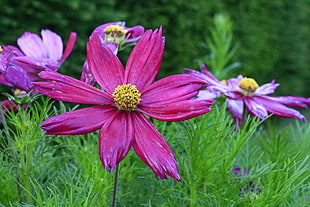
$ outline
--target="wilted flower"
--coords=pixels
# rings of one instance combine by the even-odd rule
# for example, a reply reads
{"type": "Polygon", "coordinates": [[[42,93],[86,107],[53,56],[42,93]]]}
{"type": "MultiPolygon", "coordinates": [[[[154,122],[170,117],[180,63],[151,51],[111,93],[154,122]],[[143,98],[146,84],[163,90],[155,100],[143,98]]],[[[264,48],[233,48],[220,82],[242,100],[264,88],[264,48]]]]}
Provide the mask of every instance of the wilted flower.
{"type": "Polygon", "coordinates": [[[201,72],[189,69],[185,69],[192,75],[199,78],[206,87],[206,89],[200,91],[198,98],[203,100],[203,97],[213,97],[217,98],[220,94],[224,94],[227,99],[227,106],[236,122],[241,125],[243,117],[244,107],[248,110],[251,115],[262,119],[266,119],[270,113],[276,116],[290,118],[296,118],[304,122],[306,119],[301,113],[294,109],[286,107],[289,106],[302,108],[306,108],[309,103],[310,105],[310,98],[307,98],[295,96],[266,96],[273,93],[274,93],[276,88],[280,85],[273,80],[272,82],[259,86],[255,80],[251,78],[244,78],[241,74],[236,78],[229,79],[224,82],[217,79],[203,66],[201,72]]]}
{"type": "Polygon", "coordinates": [[[91,36],[87,46],[87,61],[94,77],[103,90],[97,88],[83,82],[53,71],[44,71],[39,74],[41,78],[50,80],[54,82],[39,82],[35,83],[39,92],[55,99],[69,102],[98,105],[61,114],[47,119],[41,125],[43,129],[47,130],[47,134],[86,134],[101,129],[99,137],[99,153],[103,165],[108,171],[112,171],[115,167],[127,154],[129,150],[133,147],[138,156],[150,167],[159,178],[166,179],[166,174],[180,181],[177,165],[173,152],[162,136],[152,124],[145,115],[163,121],[182,121],[209,112],[209,106],[214,102],[209,100],[192,100],[196,96],[201,85],[196,77],[186,74],[173,75],[154,82],[161,64],[164,50],[164,40],[161,29],[153,31],[146,31],[129,56],[125,69],[119,59],[106,45],[102,45],[101,39],[97,35],[91,36]]]}
{"type": "MultiPolygon", "coordinates": [[[[92,36],[98,36],[100,39],[101,43],[112,50],[116,56],[118,52],[120,48],[121,48],[125,45],[134,44],[139,40],[144,32],[144,28],[143,27],[139,25],[132,27],[125,27],[125,22],[110,22],[112,23],[107,23],[99,26],[95,28],[91,35],[92,36]]],[[[86,60],[83,65],[82,73],[80,79],[82,81],[89,84],[93,85],[95,81],[93,75],[92,75],[88,65],[87,60],[86,60]]]]}

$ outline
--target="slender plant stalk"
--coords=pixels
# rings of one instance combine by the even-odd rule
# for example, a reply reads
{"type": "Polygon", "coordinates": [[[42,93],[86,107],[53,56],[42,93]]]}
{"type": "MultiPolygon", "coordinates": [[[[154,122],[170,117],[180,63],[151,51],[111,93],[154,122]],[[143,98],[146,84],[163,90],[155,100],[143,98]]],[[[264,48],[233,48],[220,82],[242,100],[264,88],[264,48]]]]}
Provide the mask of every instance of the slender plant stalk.
{"type": "Polygon", "coordinates": [[[117,188],[118,178],[119,168],[119,164],[117,165],[116,166],[114,180],[114,187],[113,192],[112,203],[112,207],[116,207],[116,200],[117,188]]]}
{"type": "MultiPolygon", "coordinates": [[[[30,177],[32,169],[32,152],[33,148],[32,147],[32,143],[27,143],[29,142],[27,134],[25,134],[24,139],[26,142],[26,147],[25,145],[26,151],[26,152],[23,157],[25,160],[25,167],[24,165],[25,173],[25,177],[24,182],[25,188],[31,192],[31,186],[30,177]]],[[[31,193],[26,193],[26,198],[27,204],[32,204],[32,198],[30,194],[31,193]]]]}
{"type": "MultiPolygon", "coordinates": [[[[1,103],[0,105],[0,109],[2,121],[3,127],[7,136],[8,146],[13,157],[16,162],[17,156],[17,154],[15,148],[11,139],[10,133],[8,129],[8,127],[4,113],[2,113],[3,109],[2,111],[3,107],[1,103]]],[[[23,202],[22,191],[20,184],[20,176],[19,176],[17,168],[15,168],[15,177],[17,189],[20,200],[20,202],[23,202]]]]}

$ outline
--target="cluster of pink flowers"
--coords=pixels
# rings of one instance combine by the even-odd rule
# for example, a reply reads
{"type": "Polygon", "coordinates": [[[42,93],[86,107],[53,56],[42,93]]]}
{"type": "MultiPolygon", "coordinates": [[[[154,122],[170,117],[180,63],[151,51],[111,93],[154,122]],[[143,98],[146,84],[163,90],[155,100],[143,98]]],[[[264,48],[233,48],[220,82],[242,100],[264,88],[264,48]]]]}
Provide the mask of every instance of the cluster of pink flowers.
{"type": "Polygon", "coordinates": [[[35,34],[26,31],[17,41],[20,49],[14,46],[1,46],[0,63],[0,83],[16,88],[20,91],[28,93],[40,93],[57,100],[76,103],[94,105],[88,107],[50,117],[40,124],[47,134],[69,135],[86,134],[100,129],[99,140],[99,153],[102,164],[108,171],[113,171],[115,167],[127,154],[132,147],[136,153],[154,172],[160,179],[167,179],[167,175],[181,182],[176,160],[170,147],[162,136],[147,117],[170,122],[186,120],[209,112],[214,99],[223,94],[227,97],[229,109],[237,121],[241,124],[244,104],[252,115],[264,118],[270,113],[278,116],[298,118],[305,121],[305,117],[295,110],[287,108],[283,104],[291,106],[306,107],[310,102],[310,98],[294,97],[267,97],[266,94],[271,94],[279,84],[271,83],[259,87],[251,80],[243,83],[244,77],[227,80],[225,84],[216,79],[210,72],[203,68],[202,73],[189,69],[190,73],[174,75],[155,81],[161,65],[165,44],[165,39],[162,35],[162,28],[154,30],[144,30],[143,26],[125,27],[125,22],[114,22],[101,25],[92,32],[87,43],[87,57],[82,68],[80,80],[56,72],[73,49],[76,39],[76,34],[72,32],[64,52],[61,37],[49,30],[41,30],[42,38],[35,34]],[[125,46],[131,44],[135,45],[124,67],[117,55],[119,51],[125,46]],[[96,82],[100,88],[93,86],[96,82]]]}

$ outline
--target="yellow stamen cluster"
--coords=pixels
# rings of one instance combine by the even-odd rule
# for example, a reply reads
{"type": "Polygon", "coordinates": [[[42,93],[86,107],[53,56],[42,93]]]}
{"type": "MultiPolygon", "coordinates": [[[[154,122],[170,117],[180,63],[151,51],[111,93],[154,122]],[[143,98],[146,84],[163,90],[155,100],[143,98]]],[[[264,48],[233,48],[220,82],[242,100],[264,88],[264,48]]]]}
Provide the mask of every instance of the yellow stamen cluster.
{"type": "Polygon", "coordinates": [[[239,87],[241,92],[242,93],[246,96],[250,96],[253,95],[253,94],[259,86],[255,80],[251,78],[245,78],[247,77],[243,78],[239,83],[239,87]]]}
{"type": "Polygon", "coordinates": [[[114,99],[114,101],[117,107],[122,110],[126,110],[131,111],[136,109],[137,105],[138,104],[139,104],[141,100],[140,95],[141,97],[141,94],[136,87],[136,85],[126,84],[122,84],[124,85],[120,85],[116,88],[115,89],[112,95],[114,99]]]}
{"type": "Polygon", "coordinates": [[[17,99],[21,99],[27,97],[28,97],[28,96],[27,92],[19,89],[15,89],[14,93],[14,97],[17,99]]]}
{"type": "Polygon", "coordinates": [[[105,35],[105,42],[117,43],[121,44],[125,39],[125,35],[126,33],[123,27],[122,27],[118,25],[111,25],[107,27],[103,31],[105,35]]]}
{"type": "Polygon", "coordinates": [[[3,49],[0,45],[0,55],[2,53],[3,49]]]}
{"type": "Polygon", "coordinates": [[[221,80],[221,84],[222,83],[225,85],[227,85],[227,81],[225,80],[221,80]]]}

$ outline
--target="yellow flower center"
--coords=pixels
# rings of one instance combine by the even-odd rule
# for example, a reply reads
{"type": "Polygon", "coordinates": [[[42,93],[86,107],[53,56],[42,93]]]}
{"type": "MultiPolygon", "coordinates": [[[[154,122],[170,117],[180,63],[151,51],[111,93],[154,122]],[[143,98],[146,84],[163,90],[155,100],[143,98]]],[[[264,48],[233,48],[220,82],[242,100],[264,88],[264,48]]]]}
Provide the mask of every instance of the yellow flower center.
{"type": "Polygon", "coordinates": [[[241,93],[245,95],[245,96],[249,96],[253,95],[253,94],[259,86],[255,80],[251,78],[245,78],[247,77],[243,78],[239,83],[239,86],[241,93]]]}
{"type": "Polygon", "coordinates": [[[2,53],[3,49],[0,45],[0,55],[2,53]]]}
{"type": "Polygon", "coordinates": [[[126,84],[122,84],[124,85],[120,85],[116,88],[115,89],[112,95],[114,99],[114,101],[117,107],[122,110],[126,110],[131,111],[136,109],[137,104],[139,104],[141,100],[140,95],[141,97],[141,93],[137,90],[136,85],[126,84]]]}
{"type": "Polygon", "coordinates": [[[105,42],[118,43],[120,44],[124,42],[125,38],[125,36],[126,32],[125,32],[124,28],[118,25],[111,25],[107,27],[103,31],[105,35],[105,42]]]}

